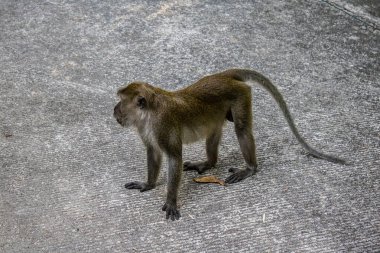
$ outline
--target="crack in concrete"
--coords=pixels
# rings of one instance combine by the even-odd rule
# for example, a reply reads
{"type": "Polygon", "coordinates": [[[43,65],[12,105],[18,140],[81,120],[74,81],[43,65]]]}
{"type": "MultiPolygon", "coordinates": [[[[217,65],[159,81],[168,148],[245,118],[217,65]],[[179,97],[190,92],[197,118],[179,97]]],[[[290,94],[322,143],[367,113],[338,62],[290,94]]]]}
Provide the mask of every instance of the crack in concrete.
{"type": "Polygon", "coordinates": [[[366,25],[371,27],[376,30],[380,30],[380,28],[374,23],[368,20],[366,20],[368,19],[355,14],[355,13],[348,9],[336,3],[332,2],[328,0],[321,0],[321,2],[323,2],[329,5],[334,8],[339,10],[343,12],[356,20],[357,20],[365,24],[366,25]]]}

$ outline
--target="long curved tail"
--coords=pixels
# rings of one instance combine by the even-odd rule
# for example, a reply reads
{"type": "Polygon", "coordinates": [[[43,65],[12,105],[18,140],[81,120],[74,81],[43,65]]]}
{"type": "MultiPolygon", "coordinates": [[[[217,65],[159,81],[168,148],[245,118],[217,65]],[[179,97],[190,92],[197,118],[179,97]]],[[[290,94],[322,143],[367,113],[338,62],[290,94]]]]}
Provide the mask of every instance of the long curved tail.
{"type": "Polygon", "coordinates": [[[303,138],[300,134],[295,124],[285,101],[282,95],[273,83],[266,77],[258,72],[253,70],[237,69],[226,71],[231,73],[233,78],[243,82],[254,81],[258,83],[270,93],[276,101],[281,109],[286,120],[291,130],[299,142],[309,153],[311,155],[317,158],[324,159],[331,162],[342,164],[346,164],[346,161],[331,155],[325,154],[318,151],[311,147],[303,138]]]}

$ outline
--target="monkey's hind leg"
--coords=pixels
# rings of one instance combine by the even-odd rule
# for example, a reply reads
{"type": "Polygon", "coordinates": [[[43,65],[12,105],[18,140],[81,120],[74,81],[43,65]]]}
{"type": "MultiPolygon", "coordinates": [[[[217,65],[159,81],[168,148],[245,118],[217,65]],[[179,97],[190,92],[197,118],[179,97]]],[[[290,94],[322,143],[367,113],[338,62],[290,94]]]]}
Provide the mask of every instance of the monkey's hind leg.
{"type": "Polygon", "coordinates": [[[244,159],[247,164],[246,168],[242,170],[234,168],[229,169],[229,172],[232,172],[233,174],[226,178],[225,182],[229,184],[235,183],[240,181],[252,175],[256,172],[257,165],[256,154],[256,150],[254,138],[252,134],[252,119],[251,104],[251,100],[247,98],[247,99],[240,104],[235,105],[235,108],[232,108],[232,112],[235,126],[235,130],[244,159]]]}
{"type": "Polygon", "coordinates": [[[194,170],[201,174],[215,166],[216,162],[217,162],[218,152],[218,147],[220,140],[222,132],[221,128],[213,131],[213,132],[206,140],[206,145],[207,161],[199,162],[190,162],[188,161],[183,164],[184,168],[184,171],[194,170]]]}

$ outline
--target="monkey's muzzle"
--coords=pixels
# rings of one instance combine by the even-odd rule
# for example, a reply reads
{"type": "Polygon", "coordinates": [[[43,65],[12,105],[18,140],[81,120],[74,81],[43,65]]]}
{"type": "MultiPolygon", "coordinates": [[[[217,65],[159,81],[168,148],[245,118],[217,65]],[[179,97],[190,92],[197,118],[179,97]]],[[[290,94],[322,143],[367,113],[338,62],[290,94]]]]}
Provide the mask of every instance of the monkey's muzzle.
{"type": "Polygon", "coordinates": [[[113,115],[118,123],[121,125],[123,125],[121,112],[120,107],[120,103],[121,105],[120,101],[114,108],[114,113],[113,115]]]}

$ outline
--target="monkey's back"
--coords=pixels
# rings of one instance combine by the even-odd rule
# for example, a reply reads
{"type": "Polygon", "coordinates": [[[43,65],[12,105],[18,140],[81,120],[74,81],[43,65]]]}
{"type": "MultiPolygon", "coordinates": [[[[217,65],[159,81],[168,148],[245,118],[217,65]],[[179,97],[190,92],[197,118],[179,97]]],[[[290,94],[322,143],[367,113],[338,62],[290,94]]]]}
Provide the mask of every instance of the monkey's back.
{"type": "Polygon", "coordinates": [[[193,84],[183,89],[173,92],[177,95],[181,97],[191,97],[204,103],[209,104],[219,104],[225,102],[232,102],[242,96],[246,96],[247,92],[251,93],[250,86],[239,80],[233,79],[230,73],[221,72],[223,73],[220,73],[204,77],[193,84]]]}

